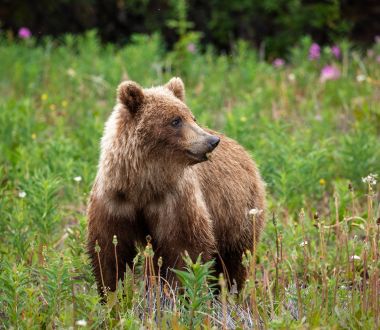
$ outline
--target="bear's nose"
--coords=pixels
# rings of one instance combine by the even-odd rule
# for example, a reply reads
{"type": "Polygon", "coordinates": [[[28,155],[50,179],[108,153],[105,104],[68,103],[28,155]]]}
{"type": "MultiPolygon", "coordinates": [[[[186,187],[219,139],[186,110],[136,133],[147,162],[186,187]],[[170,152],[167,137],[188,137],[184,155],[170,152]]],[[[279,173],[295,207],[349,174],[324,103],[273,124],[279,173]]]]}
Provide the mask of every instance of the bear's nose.
{"type": "Polygon", "coordinates": [[[220,141],[220,138],[216,136],[211,136],[208,141],[211,148],[211,150],[209,151],[211,151],[216,148],[220,141]]]}

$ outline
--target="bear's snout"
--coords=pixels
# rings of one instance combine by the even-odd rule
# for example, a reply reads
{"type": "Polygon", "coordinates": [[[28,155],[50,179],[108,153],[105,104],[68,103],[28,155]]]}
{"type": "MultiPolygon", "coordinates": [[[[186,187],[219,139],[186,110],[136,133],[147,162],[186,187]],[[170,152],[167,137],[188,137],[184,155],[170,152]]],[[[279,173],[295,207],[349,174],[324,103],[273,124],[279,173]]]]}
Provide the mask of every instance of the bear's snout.
{"type": "Polygon", "coordinates": [[[199,138],[196,142],[192,144],[190,148],[186,150],[187,156],[195,163],[203,162],[209,160],[210,153],[217,147],[221,139],[217,136],[209,134],[203,131],[199,138]]]}
{"type": "Polygon", "coordinates": [[[220,141],[220,138],[216,136],[211,135],[208,140],[208,145],[209,143],[210,148],[209,152],[213,151],[218,145],[220,141]]]}

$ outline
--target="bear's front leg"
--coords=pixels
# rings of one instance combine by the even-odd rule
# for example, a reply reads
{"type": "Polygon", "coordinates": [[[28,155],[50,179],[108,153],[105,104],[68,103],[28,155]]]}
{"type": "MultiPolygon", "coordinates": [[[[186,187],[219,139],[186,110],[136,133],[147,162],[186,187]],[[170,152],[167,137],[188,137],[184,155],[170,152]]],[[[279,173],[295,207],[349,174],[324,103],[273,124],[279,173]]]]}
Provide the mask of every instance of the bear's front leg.
{"type": "Polygon", "coordinates": [[[136,230],[129,219],[120,215],[111,214],[109,208],[99,199],[92,195],[88,209],[88,251],[91,261],[96,279],[99,293],[103,294],[107,291],[115,291],[118,280],[123,280],[127,264],[131,265],[136,252],[134,241],[138,237],[136,230]]]}
{"type": "Polygon", "coordinates": [[[171,192],[159,203],[152,203],[146,208],[146,213],[153,240],[156,258],[161,256],[163,260],[163,276],[171,275],[170,268],[180,269],[186,266],[183,257],[186,250],[190,257],[194,262],[200,254],[203,262],[208,261],[215,257],[217,251],[212,219],[211,220],[201,192],[197,183],[193,181],[194,177],[191,177],[191,179],[181,184],[176,191],[171,192]]]}

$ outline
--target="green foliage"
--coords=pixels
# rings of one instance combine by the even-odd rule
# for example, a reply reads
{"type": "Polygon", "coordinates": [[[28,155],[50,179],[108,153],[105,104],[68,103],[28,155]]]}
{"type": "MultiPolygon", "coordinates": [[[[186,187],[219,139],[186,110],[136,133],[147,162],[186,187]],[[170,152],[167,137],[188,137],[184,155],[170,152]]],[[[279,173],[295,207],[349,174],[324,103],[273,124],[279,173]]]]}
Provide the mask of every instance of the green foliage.
{"type": "Polygon", "coordinates": [[[28,26],[35,35],[51,35],[56,36],[63,33],[82,33],[89,29],[98,29],[104,41],[127,43],[135,33],[161,33],[170,49],[188,30],[198,31],[204,36],[203,40],[204,44],[212,44],[219,50],[232,50],[236,39],[245,40],[265,50],[266,55],[270,58],[288,51],[306,34],[310,34],[320,42],[331,42],[345,35],[349,35],[362,42],[372,41],[378,28],[375,13],[378,9],[373,1],[366,1],[356,4],[340,0],[319,1],[295,0],[225,0],[195,1],[183,0],[179,1],[169,0],[109,0],[105,1],[71,0],[59,0],[55,1],[41,0],[36,4],[26,0],[7,1],[0,5],[1,19],[5,28],[9,28],[16,32],[22,26],[28,26]],[[71,20],[56,20],[62,12],[70,16],[71,20]]]}
{"type": "MultiPolygon", "coordinates": [[[[378,239],[379,197],[378,184],[371,186],[361,180],[370,173],[380,174],[379,78],[380,66],[375,60],[380,50],[377,43],[365,57],[345,41],[341,43],[342,58],[334,58],[329,47],[322,48],[320,60],[309,61],[308,53],[312,40],[305,37],[290,53],[290,63],[277,68],[261,60],[259,55],[244,42],[236,43],[231,55],[216,55],[211,47],[200,52],[197,36],[187,28],[180,44],[168,53],[163,50],[161,37],[137,35],[124,47],[102,45],[93,31],[80,36],[66,35],[58,40],[46,39],[37,44],[33,38],[16,42],[3,38],[0,47],[0,195],[0,328],[74,328],[84,324],[89,328],[135,328],[148,327],[175,328],[205,326],[252,328],[253,323],[272,328],[312,328],[316,327],[375,328],[379,325],[378,302],[374,293],[379,279],[378,239]],[[211,263],[188,262],[187,269],[176,271],[183,287],[175,291],[144,273],[150,257],[150,270],[154,269],[152,254],[147,257],[142,251],[142,266],[127,274],[127,279],[109,304],[101,305],[86,253],[86,221],[85,212],[89,191],[95,175],[103,126],[114,105],[116,85],[123,79],[134,79],[144,86],[163,84],[176,74],[185,80],[187,102],[200,124],[219,130],[241,143],[254,157],[267,184],[268,200],[268,218],[274,213],[274,222],[268,220],[255,260],[255,281],[251,277],[246,288],[240,295],[228,294],[222,286],[222,299],[217,298],[206,280],[210,278],[211,263]],[[339,79],[320,81],[321,69],[328,64],[336,66],[341,72],[339,79]],[[192,42],[195,50],[186,48],[192,42]]],[[[268,10],[275,10],[277,3],[266,3],[268,10]]]]}
{"type": "Polygon", "coordinates": [[[183,257],[186,264],[185,271],[179,270],[174,270],[174,272],[177,276],[184,290],[183,294],[180,295],[181,306],[183,309],[182,314],[184,317],[183,323],[191,329],[199,327],[203,322],[205,317],[210,311],[210,307],[213,297],[213,290],[209,283],[216,280],[212,273],[213,260],[202,264],[200,255],[194,263],[188,254],[183,257]]]}

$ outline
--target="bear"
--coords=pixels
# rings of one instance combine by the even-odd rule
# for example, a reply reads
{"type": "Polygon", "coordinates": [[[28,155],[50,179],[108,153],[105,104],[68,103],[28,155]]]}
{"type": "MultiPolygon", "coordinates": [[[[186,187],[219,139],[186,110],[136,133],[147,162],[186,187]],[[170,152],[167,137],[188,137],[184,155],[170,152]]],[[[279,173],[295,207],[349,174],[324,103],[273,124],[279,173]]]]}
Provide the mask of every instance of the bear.
{"type": "Polygon", "coordinates": [[[200,126],[185,102],[185,89],[183,81],[177,76],[164,85],[144,89],[134,81],[124,81],[117,87],[117,103],[105,125],[101,148],[98,170],[90,195],[87,212],[88,220],[88,250],[100,294],[105,289],[115,291],[117,279],[123,279],[127,266],[133,268],[133,260],[137,253],[137,247],[145,247],[147,237],[151,237],[156,265],[158,257],[162,257],[161,275],[176,282],[173,270],[184,267],[183,255],[186,251],[194,261],[200,254],[203,262],[214,259],[215,274],[224,272],[229,284],[234,283],[240,291],[246,279],[246,270],[242,263],[242,254],[248,250],[253,250],[253,245],[258,242],[264,223],[265,197],[265,186],[256,165],[247,152],[238,143],[222,134],[200,126]],[[117,265],[113,241],[114,234],[117,238],[117,265]],[[260,210],[255,217],[250,214],[251,209],[260,210]]]}

